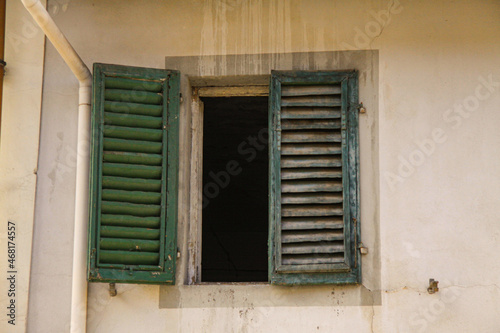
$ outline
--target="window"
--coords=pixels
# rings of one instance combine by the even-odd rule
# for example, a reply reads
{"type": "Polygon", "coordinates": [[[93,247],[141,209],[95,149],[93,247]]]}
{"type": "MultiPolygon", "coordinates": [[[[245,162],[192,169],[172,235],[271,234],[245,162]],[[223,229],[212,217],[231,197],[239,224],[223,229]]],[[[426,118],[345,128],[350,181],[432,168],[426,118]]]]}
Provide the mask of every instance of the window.
{"type": "MultiPolygon", "coordinates": [[[[191,203],[203,218],[201,226],[189,225],[189,231],[198,234],[198,251],[203,250],[203,260],[198,255],[194,282],[265,281],[275,284],[336,284],[357,283],[361,281],[358,244],[359,230],[358,84],[356,71],[272,71],[269,89],[263,94],[261,86],[248,87],[253,93],[222,99],[212,96],[203,100],[206,110],[193,120],[193,130],[201,126],[212,146],[203,147],[202,134],[193,139],[191,170],[191,203]],[[225,193],[228,200],[217,207],[215,200],[224,197],[219,191],[214,197],[204,198],[209,179],[228,166],[218,164],[217,154],[225,154],[224,147],[216,145],[225,140],[221,123],[232,122],[227,106],[262,105],[262,96],[268,96],[268,147],[268,167],[264,175],[267,187],[256,192],[259,199],[267,199],[267,204],[256,204],[255,218],[268,228],[267,250],[264,242],[257,242],[265,231],[249,229],[247,215],[237,220],[238,208],[224,209],[228,202],[242,202],[241,189],[254,189],[251,181],[225,193]],[[228,246],[222,245],[221,234],[235,243],[237,236],[253,238],[268,256],[255,267],[246,270],[244,255],[236,266],[233,259],[221,263],[217,261],[222,257],[229,258],[228,246]],[[208,198],[210,209],[220,209],[217,213],[202,210],[208,198]],[[208,164],[207,153],[212,157],[215,166],[208,164]],[[234,271],[227,275],[224,270],[234,271]],[[230,215],[229,220],[220,221],[230,215]]],[[[179,72],[139,69],[97,64],[94,70],[94,96],[92,142],[90,261],[89,279],[94,282],[173,283],[175,270],[175,238],[177,206],[177,171],[179,72]]],[[[193,213],[188,224],[201,218],[193,213]]],[[[247,115],[249,124],[260,118],[247,115]]],[[[241,138],[233,139],[229,143],[242,143],[241,138]]],[[[244,91],[245,87],[226,89],[244,91]]],[[[240,165],[230,167],[236,172],[240,165]]],[[[227,181],[219,179],[218,185],[227,181]]]]}
{"type": "Polygon", "coordinates": [[[174,283],[175,274],[178,164],[179,73],[174,71],[94,64],[93,101],[91,140],[89,263],[89,280],[103,282],[161,283],[174,283]]]}

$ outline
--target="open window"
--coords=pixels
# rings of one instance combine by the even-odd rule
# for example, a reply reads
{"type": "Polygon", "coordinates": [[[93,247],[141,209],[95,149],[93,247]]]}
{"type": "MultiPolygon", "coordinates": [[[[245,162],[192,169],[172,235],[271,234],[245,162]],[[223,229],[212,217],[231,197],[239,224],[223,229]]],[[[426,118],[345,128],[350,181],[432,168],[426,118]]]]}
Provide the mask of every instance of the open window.
{"type": "MultiPolygon", "coordinates": [[[[198,282],[268,281],[277,284],[360,283],[360,265],[357,246],[359,237],[358,138],[358,91],[357,72],[273,71],[271,75],[270,85],[266,87],[268,140],[265,141],[268,167],[259,166],[259,177],[242,182],[245,171],[256,176],[250,165],[242,163],[242,152],[237,150],[238,145],[255,150],[261,142],[255,139],[259,126],[254,127],[263,107],[258,101],[263,88],[247,87],[222,87],[218,90],[208,88],[210,98],[202,94],[199,108],[203,121],[197,123],[202,133],[202,151],[194,151],[193,161],[202,154],[203,181],[195,191],[203,192],[198,218],[203,230],[201,241],[201,274],[196,277],[198,282]],[[264,243],[251,229],[262,222],[264,210],[267,215],[266,222],[268,230],[266,279],[262,279],[257,270],[250,271],[251,264],[261,260],[264,243]],[[261,200],[267,197],[268,205],[250,203],[248,193],[254,193],[261,200]],[[219,229],[212,230],[213,211],[220,203],[220,214],[215,219],[219,229]],[[258,191],[266,169],[267,192],[258,191]],[[234,176],[228,171],[225,178],[220,172],[230,165],[236,167],[234,176]],[[228,188],[211,189],[211,183],[215,181],[228,188]],[[232,130],[242,135],[235,140],[229,139],[232,130]],[[213,272],[213,261],[220,265],[219,275],[213,272]],[[229,189],[231,181],[240,183],[239,188],[229,189]],[[217,167],[206,162],[212,159],[217,159],[217,167]],[[250,214],[245,211],[247,204],[255,210],[250,214]],[[228,144],[232,148],[233,155],[227,151],[228,144]],[[255,96],[242,98],[234,94],[255,96]],[[244,236],[233,233],[243,231],[244,236]],[[254,246],[244,246],[245,241],[254,246]],[[254,142],[257,146],[251,147],[250,142],[254,142]]],[[[258,156],[249,152],[249,157],[258,156]]]]}
{"type": "Polygon", "coordinates": [[[189,233],[195,233],[194,251],[189,260],[190,282],[268,282],[276,284],[336,284],[357,283],[361,281],[358,244],[360,227],[359,222],[358,84],[356,71],[272,71],[269,86],[225,87],[215,94],[206,94],[193,101],[192,147],[179,147],[179,72],[144,69],[98,64],[94,66],[94,84],[90,222],[89,281],[144,283],[173,283],[175,274],[177,206],[178,149],[191,150],[190,218],[189,233]]]}
{"type": "Polygon", "coordinates": [[[246,97],[228,97],[202,98],[204,106],[203,137],[203,176],[202,243],[202,272],[201,277],[203,282],[267,282],[268,200],[268,96],[248,96],[246,97]]]}

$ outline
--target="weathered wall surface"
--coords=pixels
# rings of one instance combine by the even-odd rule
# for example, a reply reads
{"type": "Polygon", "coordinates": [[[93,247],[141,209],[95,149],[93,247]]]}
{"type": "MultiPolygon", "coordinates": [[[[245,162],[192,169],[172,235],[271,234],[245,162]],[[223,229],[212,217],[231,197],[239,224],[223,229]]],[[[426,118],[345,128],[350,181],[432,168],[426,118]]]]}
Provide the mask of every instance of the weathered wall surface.
{"type": "Polygon", "coordinates": [[[1,252],[0,269],[1,273],[0,284],[0,304],[1,308],[0,325],[0,332],[24,332],[27,324],[28,300],[28,293],[30,289],[30,271],[36,186],[38,157],[43,68],[44,58],[44,40],[42,32],[38,29],[20,1],[7,1],[7,6],[5,50],[6,72],[4,83],[0,145],[0,242],[1,252]]]}
{"type": "MultiPolygon", "coordinates": [[[[363,259],[364,287],[330,287],[296,291],[301,301],[291,296],[289,306],[281,301],[294,291],[271,290],[281,302],[264,302],[257,297],[266,286],[195,286],[169,287],[118,285],[119,296],[110,298],[103,284],[90,284],[88,323],[88,332],[141,331],[162,332],[498,332],[500,310],[500,252],[498,212],[500,193],[500,135],[497,130],[500,124],[500,3],[496,1],[300,1],[201,0],[181,1],[86,1],[50,0],[60,5],[53,16],[88,66],[95,62],[163,68],[167,57],[359,50],[378,49],[378,91],[373,91],[379,104],[369,108],[361,126],[361,162],[363,239],[373,251],[363,259]],[[440,280],[440,292],[430,295],[425,292],[429,278],[440,280]],[[239,300],[245,293],[255,298],[245,302],[239,300]],[[214,299],[215,305],[208,305],[208,295],[214,299]]],[[[45,64],[41,134],[32,261],[29,332],[66,332],[69,320],[77,115],[77,82],[51,45],[47,44],[45,64]]],[[[257,74],[261,70],[253,63],[239,63],[229,70],[223,56],[212,63],[202,62],[201,73],[223,75],[229,71],[257,74]]],[[[322,67],[320,59],[304,64],[304,68],[322,67]]],[[[21,197],[18,211],[26,211],[27,196],[21,197]]],[[[189,110],[184,102],[184,125],[189,124],[189,110]]],[[[11,11],[19,20],[23,12],[11,11]]],[[[22,106],[19,111],[28,112],[30,106],[22,106]]]]}

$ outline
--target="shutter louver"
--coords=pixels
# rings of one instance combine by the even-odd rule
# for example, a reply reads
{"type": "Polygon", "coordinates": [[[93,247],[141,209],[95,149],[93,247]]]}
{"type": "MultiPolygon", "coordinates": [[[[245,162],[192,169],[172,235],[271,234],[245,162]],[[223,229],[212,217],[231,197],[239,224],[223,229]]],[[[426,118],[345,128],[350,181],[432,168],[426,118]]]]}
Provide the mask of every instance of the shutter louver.
{"type": "Polygon", "coordinates": [[[282,265],[308,265],[342,263],[344,258],[342,192],[342,158],[340,124],[341,112],[341,93],[340,84],[334,85],[302,86],[282,85],[281,90],[281,238],[281,256],[282,265]],[[311,166],[319,158],[327,159],[330,163],[320,166],[311,166]],[[300,160],[302,166],[297,165],[300,160]]]}
{"type": "Polygon", "coordinates": [[[271,106],[270,126],[274,130],[271,139],[271,241],[272,245],[271,258],[271,282],[280,283],[347,283],[358,269],[353,256],[356,231],[350,224],[352,213],[350,205],[351,188],[349,167],[355,154],[348,147],[349,135],[347,127],[349,114],[348,110],[353,101],[349,99],[349,78],[354,81],[353,72],[343,76],[338,73],[299,72],[273,72],[271,87],[271,106]]]}
{"type": "Polygon", "coordinates": [[[175,235],[177,172],[178,101],[179,85],[177,72],[97,64],[94,67],[94,90],[92,164],[90,255],[89,280],[105,282],[158,283],[173,283],[175,262],[175,235]]]}

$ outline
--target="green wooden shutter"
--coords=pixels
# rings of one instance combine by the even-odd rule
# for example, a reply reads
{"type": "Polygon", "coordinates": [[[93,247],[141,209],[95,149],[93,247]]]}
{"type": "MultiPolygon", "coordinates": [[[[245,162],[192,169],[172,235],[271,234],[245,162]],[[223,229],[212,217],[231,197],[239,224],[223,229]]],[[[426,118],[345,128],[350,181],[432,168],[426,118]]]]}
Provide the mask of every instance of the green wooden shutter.
{"type": "Polygon", "coordinates": [[[316,284],[325,283],[340,284],[360,282],[360,265],[357,244],[359,237],[358,141],[358,91],[357,72],[325,72],[273,71],[271,79],[269,125],[271,131],[270,140],[270,195],[269,272],[271,284],[316,284]]]}
{"type": "Polygon", "coordinates": [[[179,73],[174,71],[101,64],[94,64],[93,102],[91,138],[90,207],[89,250],[89,281],[133,283],[173,284],[175,276],[178,166],[179,106],[179,73]]]}

